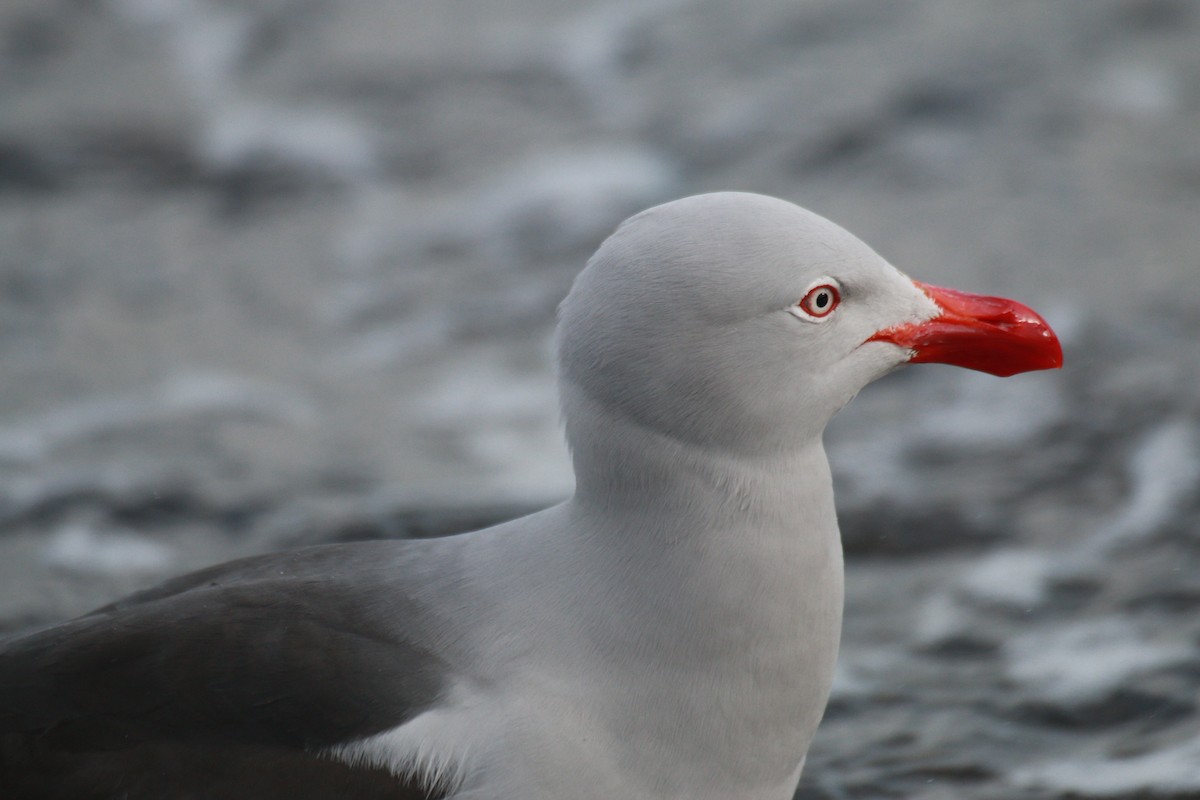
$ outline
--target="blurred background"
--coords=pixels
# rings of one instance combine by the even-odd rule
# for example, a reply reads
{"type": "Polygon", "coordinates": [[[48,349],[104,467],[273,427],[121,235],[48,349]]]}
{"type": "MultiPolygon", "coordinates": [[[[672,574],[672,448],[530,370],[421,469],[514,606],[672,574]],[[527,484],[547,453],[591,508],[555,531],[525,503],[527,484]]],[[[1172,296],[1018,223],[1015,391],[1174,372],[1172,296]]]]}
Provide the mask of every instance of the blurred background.
{"type": "Polygon", "coordinates": [[[386,536],[433,535],[494,522],[566,497],[572,481],[557,419],[550,339],[555,307],[594,247],[625,216],[664,199],[715,189],[755,190],[791,199],[843,224],[903,270],[927,282],[1013,296],[1045,313],[1066,345],[1066,369],[1005,380],[941,367],[911,368],[868,388],[828,434],[849,558],[847,629],[837,686],[798,796],[806,800],[865,798],[1125,798],[1200,797],[1200,271],[1200,4],[1181,0],[973,3],[944,0],[588,0],[571,4],[546,0],[4,0],[0,7],[0,629],[12,631],[74,614],[174,572],[279,546],[386,536]]]}

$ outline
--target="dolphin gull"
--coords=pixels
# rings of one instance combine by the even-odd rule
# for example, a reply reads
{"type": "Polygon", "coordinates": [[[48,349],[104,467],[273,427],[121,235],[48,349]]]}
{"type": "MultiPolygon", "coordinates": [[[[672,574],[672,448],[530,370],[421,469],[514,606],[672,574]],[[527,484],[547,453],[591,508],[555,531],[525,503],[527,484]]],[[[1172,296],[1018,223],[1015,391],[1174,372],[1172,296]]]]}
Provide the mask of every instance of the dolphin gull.
{"type": "Polygon", "coordinates": [[[577,484],[571,499],[541,512],[484,530],[440,539],[319,546],[239,560],[168,581],[71,621],[0,644],[0,796],[29,798],[330,797],[344,798],[785,800],[792,797],[829,693],[839,643],[843,600],[842,552],[822,434],[828,420],[868,383],[910,361],[948,363],[1002,375],[1061,366],[1062,351],[1049,325],[1023,304],[915,283],[834,223],[782,200],[747,193],[714,193],[666,203],[629,218],[600,246],[561,305],[556,340],[561,403],[577,484]]]}

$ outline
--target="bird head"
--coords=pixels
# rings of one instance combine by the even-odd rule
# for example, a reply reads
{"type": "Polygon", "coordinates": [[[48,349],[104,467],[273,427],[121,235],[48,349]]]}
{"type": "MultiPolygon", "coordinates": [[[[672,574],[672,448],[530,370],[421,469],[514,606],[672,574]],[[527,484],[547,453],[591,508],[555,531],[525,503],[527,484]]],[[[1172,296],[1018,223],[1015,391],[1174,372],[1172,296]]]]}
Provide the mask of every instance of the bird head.
{"type": "Polygon", "coordinates": [[[846,230],[787,201],[746,193],[716,193],[690,197],[654,207],[625,221],[597,250],[561,306],[557,339],[560,377],[570,436],[573,398],[585,398],[608,412],[664,436],[734,452],[788,448],[820,434],[828,420],[866,384],[907,363],[940,362],[1002,375],[1062,366],[1062,350],[1050,326],[1031,309],[1014,301],[930,286],[907,277],[846,230]]]}

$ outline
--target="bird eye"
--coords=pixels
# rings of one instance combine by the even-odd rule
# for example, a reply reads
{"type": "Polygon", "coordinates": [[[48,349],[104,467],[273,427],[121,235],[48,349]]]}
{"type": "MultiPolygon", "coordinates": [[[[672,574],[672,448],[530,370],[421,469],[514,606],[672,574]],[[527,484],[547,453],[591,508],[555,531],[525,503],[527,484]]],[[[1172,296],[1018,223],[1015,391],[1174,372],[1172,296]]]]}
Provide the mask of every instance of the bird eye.
{"type": "Polygon", "coordinates": [[[799,303],[799,308],[807,315],[814,318],[823,318],[829,315],[838,305],[840,301],[840,294],[837,288],[830,284],[821,284],[809,290],[799,303]]]}

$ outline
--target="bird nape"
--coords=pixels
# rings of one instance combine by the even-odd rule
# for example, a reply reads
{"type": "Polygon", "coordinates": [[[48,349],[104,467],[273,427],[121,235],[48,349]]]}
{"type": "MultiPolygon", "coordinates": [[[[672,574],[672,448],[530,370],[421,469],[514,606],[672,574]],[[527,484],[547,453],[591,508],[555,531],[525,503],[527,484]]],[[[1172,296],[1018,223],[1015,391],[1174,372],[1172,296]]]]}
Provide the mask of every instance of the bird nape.
{"type": "Polygon", "coordinates": [[[1061,366],[1063,354],[1050,327],[1033,310],[1012,301],[928,286],[911,280],[842,228],[785,201],[752,194],[720,193],[684,198],[625,220],[592,257],[561,306],[556,339],[559,387],[576,480],[575,494],[559,505],[496,527],[439,539],[330,545],[244,559],[172,580],[61,625],[0,643],[0,796],[26,798],[279,797],[770,800],[791,798],[829,694],[841,628],[844,572],[830,474],[821,439],[827,421],[867,383],[910,362],[943,362],[1003,375],[1061,366]]]}

